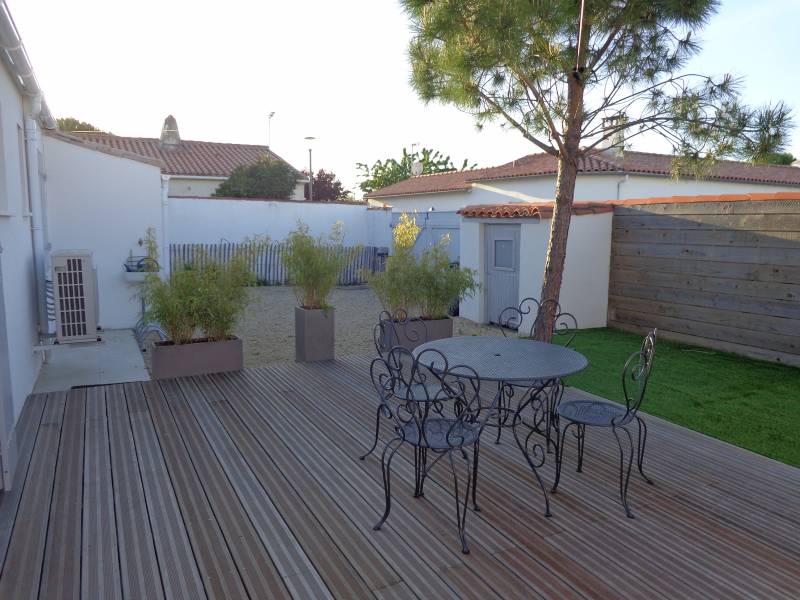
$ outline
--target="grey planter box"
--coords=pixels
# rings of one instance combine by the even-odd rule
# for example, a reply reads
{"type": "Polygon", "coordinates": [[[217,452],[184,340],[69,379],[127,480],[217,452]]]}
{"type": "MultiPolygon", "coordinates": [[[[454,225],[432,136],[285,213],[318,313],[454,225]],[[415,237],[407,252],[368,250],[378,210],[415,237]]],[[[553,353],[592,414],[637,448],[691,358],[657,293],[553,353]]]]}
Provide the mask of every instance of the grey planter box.
{"type": "Polygon", "coordinates": [[[242,370],[244,365],[242,340],[238,338],[227,340],[211,342],[203,340],[198,340],[191,343],[177,345],[170,342],[158,342],[153,346],[151,356],[151,369],[153,379],[160,379],[220,372],[242,370]]]}
{"type": "Polygon", "coordinates": [[[295,307],[295,360],[299,362],[313,362],[334,359],[335,327],[335,312],[333,308],[321,309],[305,309],[301,307],[295,307]]]}
{"type": "Polygon", "coordinates": [[[395,328],[399,339],[394,343],[405,348],[411,352],[418,346],[426,342],[451,337],[453,336],[453,320],[450,318],[443,319],[429,320],[413,320],[406,324],[395,323],[395,328]]]}

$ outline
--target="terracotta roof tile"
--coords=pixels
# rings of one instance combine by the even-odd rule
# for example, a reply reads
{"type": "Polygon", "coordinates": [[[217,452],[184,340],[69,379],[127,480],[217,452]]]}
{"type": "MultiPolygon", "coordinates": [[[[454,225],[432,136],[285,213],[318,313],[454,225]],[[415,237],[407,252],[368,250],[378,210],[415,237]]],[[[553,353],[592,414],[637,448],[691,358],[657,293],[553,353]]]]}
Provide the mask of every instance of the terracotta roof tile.
{"type": "Polygon", "coordinates": [[[95,132],[76,132],[72,134],[89,141],[123,151],[158,160],[163,163],[163,172],[170,175],[226,177],[237,167],[254,163],[267,153],[276,159],[284,160],[265,146],[185,140],[174,146],[162,144],[158,138],[127,137],[95,132]]]}
{"type": "MultiPolygon", "coordinates": [[[[539,203],[525,202],[515,203],[474,205],[460,209],[457,214],[467,218],[534,218],[547,219],[551,217],[553,212],[553,202],[547,202],[539,203]]],[[[572,214],[577,215],[595,214],[613,212],[613,205],[605,202],[575,202],[572,206],[572,214]]]]}
{"type": "MultiPolygon", "coordinates": [[[[557,159],[549,154],[541,153],[526,156],[506,164],[494,167],[413,177],[367,194],[367,198],[390,197],[452,191],[469,190],[473,182],[511,178],[550,176],[557,174],[557,159]]],[[[579,159],[579,173],[609,173],[655,175],[668,177],[672,175],[673,156],[661,154],[627,151],[621,156],[601,154],[579,159]]],[[[753,165],[744,162],[728,161],[718,161],[706,176],[708,180],[730,181],[800,186],[800,168],[792,166],[764,165],[753,165]]]]}
{"type": "Polygon", "coordinates": [[[701,203],[716,202],[743,202],[774,201],[800,201],[800,189],[796,192],[753,193],[747,194],[698,195],[690,196],[682,196],[654,197],[633,199],[615,200],[608,201],[611,205],[633,205],[666,204],[701,203]]]}

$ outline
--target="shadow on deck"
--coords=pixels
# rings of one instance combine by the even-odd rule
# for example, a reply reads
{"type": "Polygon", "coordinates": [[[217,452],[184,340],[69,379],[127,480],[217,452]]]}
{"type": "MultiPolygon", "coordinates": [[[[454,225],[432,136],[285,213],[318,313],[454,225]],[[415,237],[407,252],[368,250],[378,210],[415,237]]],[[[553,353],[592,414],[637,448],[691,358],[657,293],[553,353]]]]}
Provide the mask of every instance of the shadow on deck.
{"type": "MultiPolygon", "coordinates": [[[[424,498],[413,499],[412,455],[403,451],[394,462],[393,513],[380,533],[371,530],[384,508],[380,466],[374,455],[363,462],[356,458],[371,441],[375,405],[366,358],[352,357],[329,363],[275,365],[226,375],[98,387],[30,396],[19,424],[19,465],[14,489],[0,501],[0,598],[390,598],[585,598],[796,597],[800,575],[800,470],[651,417],[646,467],[655,487],[632,475],[630,499],[638,519],[626,519],[616,493],[618,450],[609,432],[589,432],[583,474],[575,474],[575,444],[569,440],[561,487],[553,499],[553,518],[544,518],[542,497],[510,434],[498,446],[484,442],[478,492],[483,511],[466,517],[472,553],[462,556],[456,534],[451,481],[443,464],[435,468],[424,498]]],[[[552,460],[542,472],[552,482],[552,460]]]]}

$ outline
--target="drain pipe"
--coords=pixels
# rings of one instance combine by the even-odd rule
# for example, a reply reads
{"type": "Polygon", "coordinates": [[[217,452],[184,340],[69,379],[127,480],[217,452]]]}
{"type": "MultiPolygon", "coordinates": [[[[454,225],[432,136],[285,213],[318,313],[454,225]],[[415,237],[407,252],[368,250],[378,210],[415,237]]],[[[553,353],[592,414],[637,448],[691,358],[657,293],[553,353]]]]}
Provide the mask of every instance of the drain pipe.
{"type": "Polygon", "coordinates": [[[170,254],[168,228],[168,212],[169,186],[170,176],[162,174],[161,177],[161,224],[160,247],[160,262],[162,277],[167,280],[170,275],[170,254]]]}
{"type": "Polygon", "coordinates": [[[627,174],[616,182],[616,198],[617,200],[621,200],[621,189],[623,184],[626,183],[629,179],[629,175],[627,174]]]}

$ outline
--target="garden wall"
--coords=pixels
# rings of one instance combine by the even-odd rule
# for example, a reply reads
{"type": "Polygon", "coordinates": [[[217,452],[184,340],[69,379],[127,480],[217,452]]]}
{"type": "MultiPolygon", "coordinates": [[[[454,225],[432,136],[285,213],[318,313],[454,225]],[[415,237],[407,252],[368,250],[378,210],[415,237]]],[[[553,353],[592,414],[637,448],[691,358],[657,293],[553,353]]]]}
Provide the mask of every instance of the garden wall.
{"type": "Polygon", "coordinates": [[[789,199],[762,201],[726,201],[722,196],[716,201],[682,201],[614,206],[608,315],[610,326],[639,331],[656,326],[665,337],[722,350],[800,365],[800,194],[781,194],[789,199]]]}
{"type": "Polygon", "coordinates": [[[312,235],[328,234],[336,220],[344,223],[345,245],[389,246],[391,237],[391,213],[387,210],[368,208],[365,204],[345,203],[328,203],[297,201],[278,201],[254,199],[169,197],[168,202],[168,241],[173,244],[212,244],[222,242],[237,242],[259,235],[266,235],[273,241],[283,241],[297,226],[299,220],[308,225],[312,235]]]}

